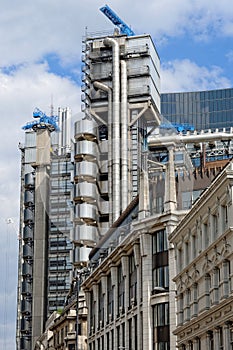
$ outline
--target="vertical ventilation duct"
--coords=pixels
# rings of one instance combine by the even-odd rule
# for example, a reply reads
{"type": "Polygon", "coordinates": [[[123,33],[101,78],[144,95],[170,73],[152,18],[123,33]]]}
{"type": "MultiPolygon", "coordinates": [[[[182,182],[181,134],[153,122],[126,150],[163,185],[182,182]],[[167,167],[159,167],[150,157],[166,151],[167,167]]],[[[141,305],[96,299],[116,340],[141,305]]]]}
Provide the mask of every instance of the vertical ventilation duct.
{"type": "Polygon", "coordinates": [[[126,208],[128,204],[128,137],[127,133],[128,127],[128,120],[127,115],[128,117],[127,102],[127,69],[126,62],[122,60],[121,61],[121,169],[122,175],[121,182],[121,199],[122,203],[121,208],[123,212],[126,208]]]}
{"type": "Polygon", "coordinates": [[[119,64],[120,66],[119,53],[119,47],[118,42],[114,39],[110,38],[106,38],[103,43],[107,46],[112,46],[113,50],[113,104],[112,127],[112,145],[113,143],[112,152],[112,186],[113,190],[112,194],[113,216],[112,218],[113,222],[120,216],[120,145],[120,85],[120,77],[119,73],[120,69],[119,64]]]}

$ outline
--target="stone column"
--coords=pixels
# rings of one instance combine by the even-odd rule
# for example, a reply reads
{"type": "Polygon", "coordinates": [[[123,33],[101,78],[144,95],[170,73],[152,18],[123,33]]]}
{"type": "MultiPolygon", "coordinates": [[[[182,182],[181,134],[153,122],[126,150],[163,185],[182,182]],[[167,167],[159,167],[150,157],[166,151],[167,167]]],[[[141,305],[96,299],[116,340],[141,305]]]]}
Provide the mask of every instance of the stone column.
{"type": "Polygon", "coordinates": [[[211,332],[207,332],[206,335],[206,339],[205,350],[211,350],[211,340],[213,336],[213,333],[211,332]]]}
{"type": "Polygon", "coordinates": [[[196,337],[193,341],[193,350],[200,350],[199,347],[199,339],[197,338],[196,337]]]}
{"type": "Polygon", "coordinates": [[[218,327],[214,329],[214,335],[213,333],[214,343],[214,350],[219,350],[220,348],[220,330],[218,327]]]}
{"type": "Polygon", "coordinates": [[[230,327],[230,323],[226,322],[224,326],[223,327],[223,346],[224,350],[230,350],[232,349],[230,343],[231,339],[230,338],[230,333],[231,331],[230,327]]]}
{"type": "Polygon", "coordinates": [[[176,190],[175,171],[174,160],[174,151],[173,146],[172,146],[168,148],[169,152],[169,160],[167,166],[165,188],[164,208],[164,212],[168,212],[176,209],[177,205],[176,190]]]}

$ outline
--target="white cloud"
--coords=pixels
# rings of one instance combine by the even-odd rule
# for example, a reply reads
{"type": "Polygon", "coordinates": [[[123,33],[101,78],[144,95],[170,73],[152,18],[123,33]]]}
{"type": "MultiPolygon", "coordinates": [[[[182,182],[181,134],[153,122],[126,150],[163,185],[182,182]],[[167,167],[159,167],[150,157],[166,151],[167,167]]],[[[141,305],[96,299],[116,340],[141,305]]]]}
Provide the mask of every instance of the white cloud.
{"type": "Polygon", "coordinates": [[[0,207],[1,219],[0,232],[1,238],[0,255],[5,263],[1,265],[0,272],[4,279],[3,283],[0,287],[0,299],[1,303],[0,322],[0,348],[8,350],[14,349],[15,345],[15,331],[16,327],[15,322],[16,306],[17,276],[18,234],[19,198],[20,162],[20,152],[18,148],[19,141],[24,141],[24,133],[21,128],[26,122],[32,120],[32,112],[36,106],[47,113],[50,113],[51,96],[52,94],[55,110],[59,107],[71,107],[74,116],[78,114],[80,110],[80,88],[67,78],[62,78],[53,74],[48,72],[48,68],[46,64],[26,64],[10,74],[6,74],[0,70],[0,108],[1,122],[0,135],[1,141],[0,164],[0,207]],[[13,234],[7,231],[13,228],[7,225],[6,221],[9,217],[13,217],[15,222],[13,234]]]}
{"type": "MultiPolygon", "coordinates": [[[[0,45],[2,49],[0,59],[0,66],[10,65],[20,62],[35,61],[42,58],[47,53],[56,52],[65,61],[77,61],[80,56],[82,37],[85,33],[85,27],[89,31],[96,31],[108,28],[113,30],[113,25],[98,9],[104,4],[102,0],[94,0],[78,1],[72,0],[62,1],[28,0],[20,1],[16,0],[13,7],[10,2],[5,2],[1,9],[0,20],[0,45]]],[[[233,19],[233,9],[230,0],[197,0],[193,1],[181,0],[165,0],[157,1],[145,0],[144,2],[131,0],[126,1],[120,0],[110,0],[109,4],[125,22],[132,26],[136,33],[148,32],[159,41],[168,36],[177,36],[188,32],[197,38],[205,38],[218,35],[233,35],[232,25],[233,19]]]]}
{"type": "Polygon", "coordinates": [[[162,92],[174,92],[193,91],[222,88],[231,87],[231,82],[227,78],[222,75],[222,68],[215,66],[207,68],[198,66],[195,62],[193,62],[188,59],[183,60],[177,60],[163,64],[161,68],[161,88],[162,92]]]}

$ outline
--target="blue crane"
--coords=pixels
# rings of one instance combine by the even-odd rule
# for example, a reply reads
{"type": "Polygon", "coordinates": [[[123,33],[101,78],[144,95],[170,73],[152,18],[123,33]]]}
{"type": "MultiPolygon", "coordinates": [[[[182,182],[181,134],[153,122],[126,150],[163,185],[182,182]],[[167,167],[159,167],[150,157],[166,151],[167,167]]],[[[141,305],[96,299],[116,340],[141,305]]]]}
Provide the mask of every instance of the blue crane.
{"type": "Polygon", "coordinates": [[[107,5],[104,6],[100,8],[100,10],[106,17],[108,17],[113,24],[119,27],[120,31],[121,34],[125,34],[128,36],[134,36],[135,34],[127,24],[119,18],[117,14],[107,5]]]}
{"type": "Polygon", "coordinates": [[[22,128],[24,130],[34,129],[32,130],[40,129],[44,129],[48,128],[51,131],[58,131],[59,129],[57,122],[58,122],[58,117],[56,116],[48,116],[38,108],[35,108],[34,112],[33,113],[33,118],[35,118],[37,120],[26,123],[22,128]]]}

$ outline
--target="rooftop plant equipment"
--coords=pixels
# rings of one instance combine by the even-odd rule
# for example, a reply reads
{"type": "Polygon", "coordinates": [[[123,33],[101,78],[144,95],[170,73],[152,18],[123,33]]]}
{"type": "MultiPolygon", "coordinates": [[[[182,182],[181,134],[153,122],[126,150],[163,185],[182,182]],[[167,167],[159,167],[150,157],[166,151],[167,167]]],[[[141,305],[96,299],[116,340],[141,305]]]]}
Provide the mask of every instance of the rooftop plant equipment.
{"type": "Polygon", "coordinates": [[[59,130],[58,123],[58,117],[56,116],[48,116],[38,108],[35,108],[34,112],[33,113],[33,118],[35,118],[37,120],[26,123],[27,124],[22,127],[23,130],[27,130],[31,129],[35,130],[40,129],[44,129],[48,128],[51,132],[53,131],[57,131],[59,130]]]}
{"type": "Polygon", "coordinates": [[[134,36],[135,34],[131,29],[124,21],[120,19],[116,13],[107,5],[104,6],[100,8],[100,10],[105,16],[109,18],[110,21],[120,29],[120,34],[124,34],[128,36],[134,36]]]}

